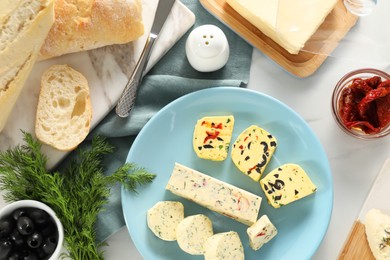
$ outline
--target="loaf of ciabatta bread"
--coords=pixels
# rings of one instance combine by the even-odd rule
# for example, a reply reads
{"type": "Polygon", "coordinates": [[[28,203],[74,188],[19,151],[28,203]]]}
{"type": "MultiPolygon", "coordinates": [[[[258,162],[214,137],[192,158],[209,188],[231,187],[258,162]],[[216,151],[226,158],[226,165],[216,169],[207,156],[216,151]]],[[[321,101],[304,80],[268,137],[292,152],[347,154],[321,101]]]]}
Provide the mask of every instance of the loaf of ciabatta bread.
{"type": "Polygon", "coordinates": [[[55,21],[41,50],[39,59],[41,60],[69,53],[92,49],[108,45],[128,43],[140,37],[144,32],[144,27],[142,17],[142,4],[141,0],[55,0],[55,21]]]}
{"type": "Polygon", "coordinates": [[[42,142],[62,151],[70,151],[77,147],[85,138],[89,133],[92,116],[92,110],[89,87],[87,79],[79,72],[67,65],[53,65],[46,70],[42,75],[40,92],[38,102],[35,126],[35,132],[38,139],[42,142]]]}
{"type": "Polygon", "coordinates": [[[54,21],[54,4],[53,0],[1,0],[0,3],[0,132],[2,131],[10,114],[29,75],[37,59],[39,51],[54,21]]]}

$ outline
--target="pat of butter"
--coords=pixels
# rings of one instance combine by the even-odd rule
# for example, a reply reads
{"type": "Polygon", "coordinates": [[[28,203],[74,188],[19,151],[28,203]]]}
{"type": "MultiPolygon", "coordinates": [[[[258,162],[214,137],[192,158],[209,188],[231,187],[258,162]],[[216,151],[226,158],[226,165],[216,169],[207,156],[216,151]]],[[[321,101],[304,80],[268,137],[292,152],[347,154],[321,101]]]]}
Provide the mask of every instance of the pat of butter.
{"type": "Polygon", "coordinates": [[[176,163],[168,183],[166,189],[177,195],[187,199],[207,208],[238,221],[249,226],[255,223],[260,209],[262,198],[254,194],[199,172],[177,163],[176,163]]]}
{"type": "Polygon", "coordinates": [[[270,172],[264,178],[260,180],[260,184],[265,194],[270,205],[271,205],[275,208],[285,205],[305,197],[316,192],[317,188],[313,183],[307,174],[299,165],[295,164],[285,164],[270,172]]]}
{"type": "Polygon", "coordinates": [[[303,48],[305,44],[316,31],[328,15],[333,9],[339,0],[250,0],[226,0],[229,5],[242,16],[266,35],[289,52],[292,54],[296,54],[303,48]]]}

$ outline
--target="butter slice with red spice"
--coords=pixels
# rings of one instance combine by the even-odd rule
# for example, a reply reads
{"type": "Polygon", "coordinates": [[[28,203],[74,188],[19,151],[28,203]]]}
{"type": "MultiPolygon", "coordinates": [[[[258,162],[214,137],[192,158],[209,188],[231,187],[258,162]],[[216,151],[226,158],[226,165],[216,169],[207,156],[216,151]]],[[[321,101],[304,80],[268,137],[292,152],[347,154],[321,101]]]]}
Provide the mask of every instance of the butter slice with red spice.
{"type": "Polygon", "coordinates": [[[269,219],[267,215],[263,215],[257,222],[248,228],[247,227],[247,232],[250,244],[250,246],[253,250],[257,250],[261,248],[263,245],[267,243],[276,236],[278,231],[271,221],[269,219]]]}
{"type": "Polygon", "coordinates": [[[261,197],[242,189],[187,167],[180,164],[176,163],[166,187],[166,189],[175,194],[216,212],[231,218],[249,226],[255,223],[259,212],[262,199],[261,197]]]}
{"type": "Polygon", "coordinates": [[[242,172],[247,175],[255,181],[259,181],[277,146],[277,141],[275,137],[265,130],[258,126],[252,125],[246,129],[241,133],[233,144],[231,154],[232,160],[238,169],[242,172]]]}
{"type": "Polygon", "coordinates": [[[216,116],[204,117],[198,120],[195,127],[193,137],[193,146],[194,150],[198,157],[205,159],[217,161],[222,161],[226,159],[228,152],[232,135],[234,124],[234,117],[231,115],[227,116],[216,116]]]}
{"type": "Polygon", "coordinates": [[[314,193],[317,189],[307,174],[299,165],[295,164],[284,164],[267,174],[264,178],[260,180],[260,184],[267,198],[269,204],[276,208],[290,203],[300,199],[314,193]]]}

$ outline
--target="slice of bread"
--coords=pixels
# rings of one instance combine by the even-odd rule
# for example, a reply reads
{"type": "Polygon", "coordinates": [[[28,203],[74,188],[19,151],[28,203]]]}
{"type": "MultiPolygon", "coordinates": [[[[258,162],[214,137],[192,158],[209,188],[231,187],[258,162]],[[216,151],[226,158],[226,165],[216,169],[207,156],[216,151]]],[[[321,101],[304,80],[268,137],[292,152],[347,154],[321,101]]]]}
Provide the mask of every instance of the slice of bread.
{"type": "Polygon", "coordinates": [[[85,138],[89,133],[92,116],[92,108],[90,98],[89,88],[87,79],[79,72],[67,65],[53,65],[45,71],[42,76],[40,93],[38,103],[35,128],[37,138],[42,142],[62,151],[70,151],[77,147],[85,138]]]}
{"type": "Polygon", "coordinates": [[[54,0],[1,0],[0,3],[0,96],[0,132],[2,131],[10,115],[22,89],[37,59],[39,51],[54,21],[54,0]]]}

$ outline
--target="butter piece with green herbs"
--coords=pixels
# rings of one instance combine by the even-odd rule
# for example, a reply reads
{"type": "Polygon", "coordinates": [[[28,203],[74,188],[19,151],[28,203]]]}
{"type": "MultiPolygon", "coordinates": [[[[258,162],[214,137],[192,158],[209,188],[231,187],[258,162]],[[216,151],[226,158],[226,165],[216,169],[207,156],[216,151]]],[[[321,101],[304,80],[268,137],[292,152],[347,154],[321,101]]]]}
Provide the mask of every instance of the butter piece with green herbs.
{"type": "Polygon", "coordinates": [[[248,238],[249,238],[250,247],[254,250],[259,250],[263,245],[267,243],[271,240],[276,236],[278,231],[271,221],[269,219],[267,215],[263,215],[258,221],[247,229],[248,238]]]}
{"type": "Polygon", "coordinates": [[[159,201],[151,208],[147,212],[147,223],[150,230],[158,237],[163,240],[168,241],[176,241],[176,229],[179,224],[184,218],[184,207],[182,203],[177,201],[159,201]]]}
{"type": "Polygon", "coordinates": [[[204,246],[205,250],[205,255],[204,253],[205,260],[229,259],[240,260],[244,260],[245,256],[244,255],[244,250],[239,236],[237,232],[233,231],[228,231],[230,232],[225,232],[216,234],[208,238],[204,246]]]}
{"type": "Polygon", "coordinates": [[[168,183],[166,189],[177,195],[187,199],[207,208],[238,221],[249,226],[256,222],[260,207],[262,198],[254,194],[217,179],[210,176],[189,168],[180,164],[176,163],[168,183]]]}
{"type": "Polygon", "coordinates": [[[205,252],[204,245],[206,240],[214,234],[212,222],[206,215],[200,214],[195,214],[197,215],[192,215],[185,218],[180,222],[177,228],[177,242],[180,248],[187,253],[193,255],[203,255],[205,252]]]}

